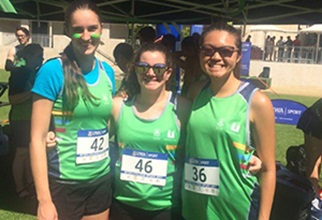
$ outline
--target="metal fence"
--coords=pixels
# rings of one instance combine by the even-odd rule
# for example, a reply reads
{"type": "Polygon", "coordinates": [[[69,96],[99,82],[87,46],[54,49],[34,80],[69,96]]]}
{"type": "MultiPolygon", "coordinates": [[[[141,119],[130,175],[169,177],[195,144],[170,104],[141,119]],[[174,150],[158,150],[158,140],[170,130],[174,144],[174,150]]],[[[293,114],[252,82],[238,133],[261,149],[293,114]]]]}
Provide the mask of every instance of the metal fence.
{"type": "Polygon", "coordinates": [[[255,58],[267,61],[282,62],[300,63],[315,64],[322,64],[322,49],[320,46],[319,48],[311,46],[300,46],[296,47],[292,46],[286,46],[282,47],[274,46],[274,47],[265,51],[257,52],[259,51],[254,51],[257,55],[254,56],[255,58]],[[259,57],[258,53],[261,53],[259,57]]]}

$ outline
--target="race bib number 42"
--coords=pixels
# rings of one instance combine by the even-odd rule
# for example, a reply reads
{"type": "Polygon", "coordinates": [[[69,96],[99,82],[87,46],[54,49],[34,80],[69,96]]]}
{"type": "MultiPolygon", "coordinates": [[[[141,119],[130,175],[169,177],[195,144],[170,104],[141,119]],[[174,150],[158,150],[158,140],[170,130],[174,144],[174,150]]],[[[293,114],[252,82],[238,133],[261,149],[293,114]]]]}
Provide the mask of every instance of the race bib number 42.
{"type": "Polygon", "coordinates": [[[121,180],[130,181],[149,184],[161,186],[164,186],[166,182],[167,170],[168,162],[168,158],[167,154],[163,153],[159,153],[143,151],[134,150],[126,148],[123,152],[120,178],[121,180]]]}
{"type": "Polygon", "coordinates": [[[185,164],[185,188],[186,190],[202,194],[217,196],[219,195],[219,163],[217,160],[213,160],[193,158],[187,158],[185,164]]]}
{"type": "Polygon", "coordinates": [[[78,131],[77,144],[76,159],[76,163],[79,164],[90,163],[99,161],[104,159],[108,157],[109,153],[108,151],[109,149],[109,136],[107,128],[99,130],[82,130],[78,131]]]}

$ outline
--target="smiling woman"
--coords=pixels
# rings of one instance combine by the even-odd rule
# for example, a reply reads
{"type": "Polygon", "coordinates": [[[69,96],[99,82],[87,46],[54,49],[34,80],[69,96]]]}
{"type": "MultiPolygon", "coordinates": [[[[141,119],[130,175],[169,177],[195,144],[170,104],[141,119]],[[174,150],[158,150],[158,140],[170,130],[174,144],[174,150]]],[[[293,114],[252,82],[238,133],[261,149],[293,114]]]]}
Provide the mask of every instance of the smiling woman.
{"type": "Polygon", "coordinates": [[[126,101],[121,97],[115,97],[113,101],[112,119],[115,125],[117,139],[117,158],[115,166],[115,192],[111,210],[111,220],[126,220],[179,220],[181,215],[179,202],[180,170],[179,153],[182,149],[180,131],[184,129],[190,110],[190,101],[166,89],[166,85],[172,73],[172,61],[170,52],[160,43],[154,44],[144,44],[136,54],[127,85],[133,85],[131,93],[126,101]]]}
{"type": "Polygon", "coordinates": [[[31,139],[31,153],[32,169],[36,187],[38,203],[38,219],[108,219],[109,208],[111,203],[111,183],[110,164],[107,122],[111,114],[112,104],[112,94],[115,90],[114,71],[108,64],[99,60],[94,55],[99,44],[102,27],[99,10],[91,0],[79,0],[71,3],[65,13],[65,33],[71,38],[71,42],[64,50],[60,58],[50,60],[43,65],[39,71],[32,91],[33,97],[31,139]],[[49,125],[56,133],[58,144],[47,151],[45,143],[49,125]]]}
{"type": "Polygon", "coordinates": [[[216,23],[206,29],[202,34],[200,40],[201,47],[200,62],[203,71],[209,76],[209,80],[199,83],[196,90],[191,93],[194,100],[187,127],[187,135],[185,152],[184,181],[184,189],[182,194],[183,208],[183,215],[186,220],[205,219],[269,219],[274,193],[275,184],[274,137],[274,113],[272,105],[268,97],[251,84],[240,81],[237,69],[241,58],[241,40],[239,32],[233,27],[225,23],[216,23]],[[249,168],[255,150],[262,162],[262,169],[259,178],[251,174],[249,168]],[[238,203],[232,201],[232,195],[238,199],[238,203]]]}

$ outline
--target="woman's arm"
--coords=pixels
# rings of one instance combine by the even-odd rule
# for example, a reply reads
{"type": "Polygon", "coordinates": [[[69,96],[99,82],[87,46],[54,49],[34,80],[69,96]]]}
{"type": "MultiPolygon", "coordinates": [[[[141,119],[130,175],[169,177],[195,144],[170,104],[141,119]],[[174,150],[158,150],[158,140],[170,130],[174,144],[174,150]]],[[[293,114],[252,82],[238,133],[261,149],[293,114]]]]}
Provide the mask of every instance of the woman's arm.
{"type": "Polygon", "coordinates": [[[6,60],[5,69],[7,71],[11,71],[14,66],[13,62],[14,62],[15,51],[15,47],[11,48],[8,52],[6,60]]]}
{"type": "Polygon", "coordinates": [[[47,162],[46,147],[46,139],[49,128],[51,116],[52,106],[53,108],[53,102],[38,95],[33,94],[33,100],[31,124],[31,141],[30,148],[31,164],[33,176],[36,188],[38,202],[39,202],[38,206],[37,219],[58,219],[57,212],[55,207],[52,201],[51,194],[49,189],[48,172],[47,162]]]}
{"type": "Polygon", "coordinates": [[[275,152],[275,120],[273,108],[272,104],[269,98],[264,94],[260,92],[255,92],[253,100],[251,106],[251,112],[250,119],[252,123],[253,127],[252,132],[255,143],[257,153],[262,162],[262,167],[260,175],[261,196],[260,199],[259,220],[269,220],[275,191],[276,177],[275,152]]]}

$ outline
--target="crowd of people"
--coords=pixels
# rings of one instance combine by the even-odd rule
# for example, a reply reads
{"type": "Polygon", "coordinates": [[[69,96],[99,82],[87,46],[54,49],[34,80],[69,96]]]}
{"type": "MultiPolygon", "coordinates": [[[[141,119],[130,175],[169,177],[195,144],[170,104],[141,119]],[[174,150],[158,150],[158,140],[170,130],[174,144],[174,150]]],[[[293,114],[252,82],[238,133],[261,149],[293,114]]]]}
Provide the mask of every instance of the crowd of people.
{"type": "Polygon", "coordinates": [[[100,11],[93,1],[81,0],[70,3],[65,12],[65,33],[71,40],[60,55],[43,63],[43,49],[38,45],[28,44],[30,33],[18,27],[16,35],[20,45],[9,52],[5,68],[10,72],[9,93],[12,97],[12,108],[10,112],[10,124],[14,133],[22,134],[20,128],[24,125],[23,138],[13,141],[18,149],[14,164],[14,172],[17,194],[23,197],[30,193],[29,186],[34,184],[38,204],[37,219],[159,220],[232,219],[270,219],[276,184],[274,116],[273,106],[269,98],[251,83],[239,80],[239,68],[242,51],[242,42],[240,34],[234,27],[224,22],[215,23],[206,28],[201,35],[196,34],[183,39],[181,45],[182,51],[175,51],[175,39],[170,34],[158,39],[155,30],[151,27],[142,28],[139,32],[140,48],[134,49],[130,44],[121,43],[115,47],[113,54],[115,62],[124,74],[120,87],[116,89],[114,71],[110,65],[94,56],[101,40],[102,26],[100,11]],[[181,95],[173,84],[175,72],[181,67],[185,74],[181,95]],[[28,181],[23,180],[22,170],[29,168],[31,163],[32,179],[30,175],[28,181]],[[26,73],[23,79],[17,79],[14,72],[22,69],[26,73]],[[26,105],[29,109],[21,119],[16,117],[26,105]],[[30,54],[29,45],[38,53],[30,54]]]}
{"type": "Polygon", "coordinates": [[[265,41],[265,45],[264,52],[265,53],[264,60],[271,61],[278,61],[282,62],[285,61],[290,62],[293,57],[297,63],[300,55],[300,50],[301,42],[299,39],[299,35],[296,35],[294,40],[292,40],[290,36],[287,36],[286,41],[283,40],[283,36],[280,36],[279,40],[275,43],[275,41],[276,37],[268,35],[265,41]]]}

